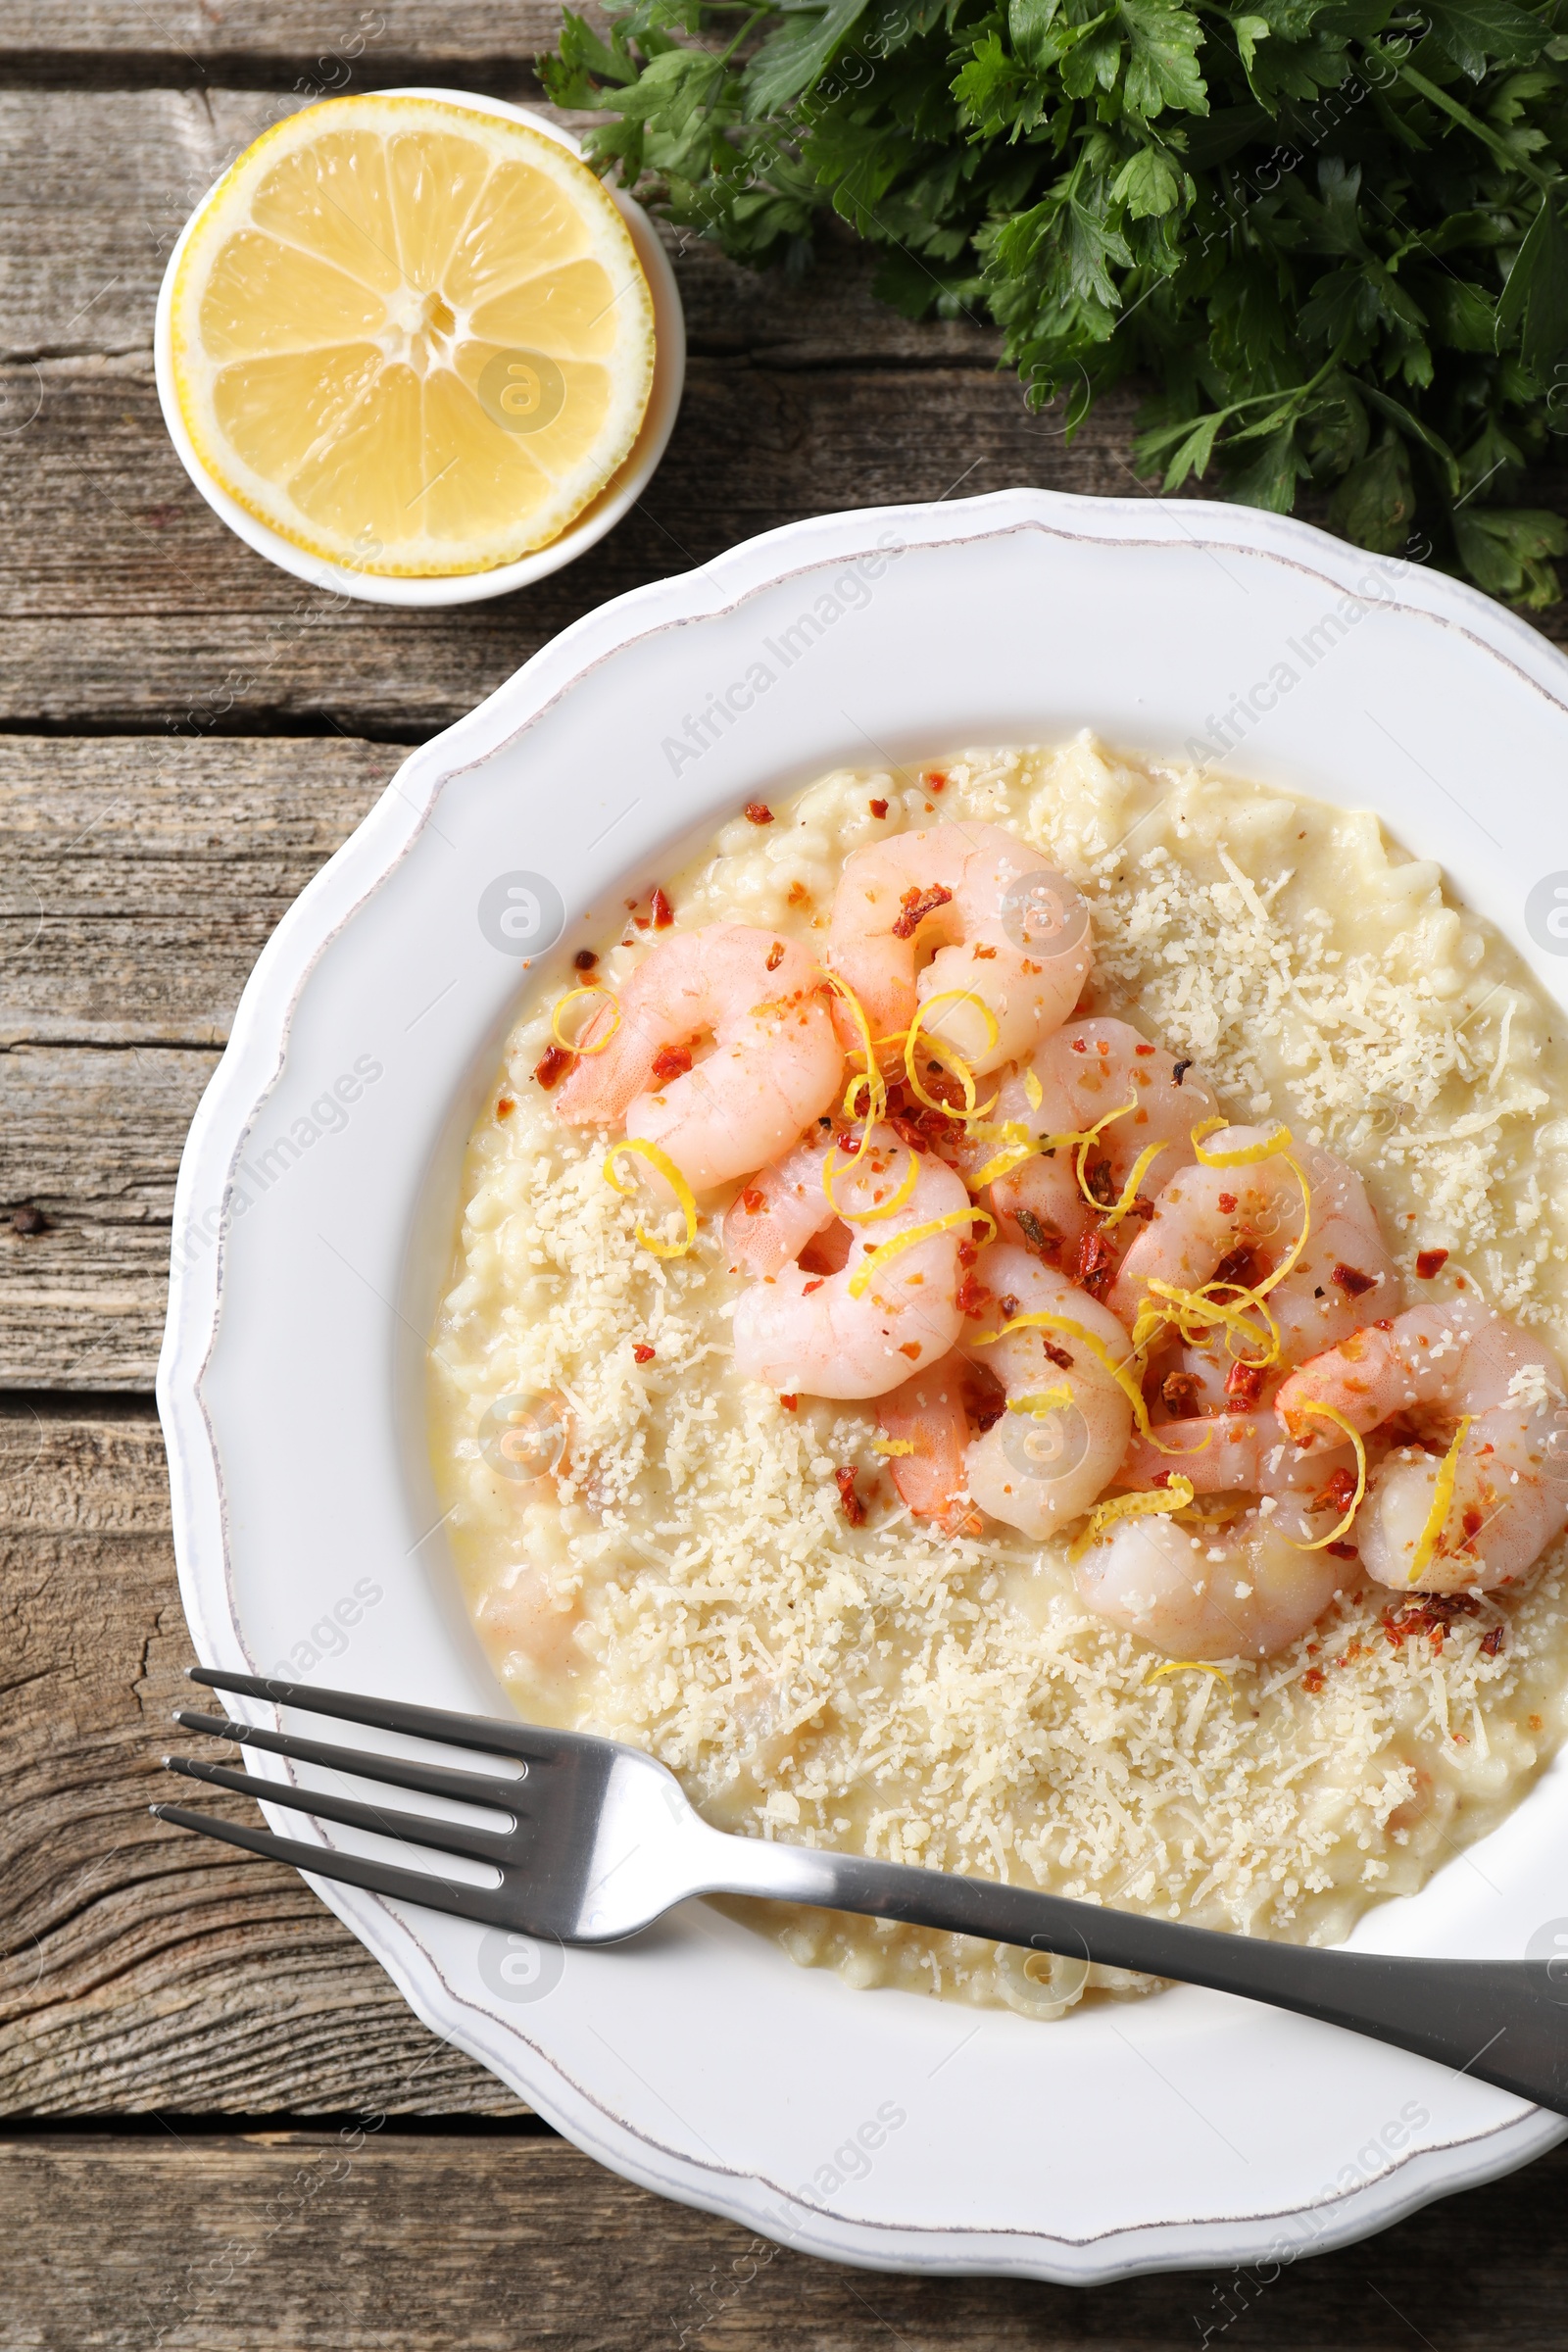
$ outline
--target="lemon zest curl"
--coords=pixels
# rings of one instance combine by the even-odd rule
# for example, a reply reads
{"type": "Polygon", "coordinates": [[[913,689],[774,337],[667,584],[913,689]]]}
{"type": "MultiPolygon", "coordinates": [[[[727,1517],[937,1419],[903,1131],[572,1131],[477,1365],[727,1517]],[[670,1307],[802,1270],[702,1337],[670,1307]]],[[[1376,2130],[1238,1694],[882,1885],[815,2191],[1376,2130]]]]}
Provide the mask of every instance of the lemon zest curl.
{"type": "Polygon", "coordinates": [[[1413,1586],[1435,1557],[1453,1501],[1460,1452],[1465,1436],[1475,1416],[1462,1415],[1454,1436],[1438,1471],[1431,1508],[1416,1546],[1406,1583],[1413,1586]]]}
{"type": "Polygon", "coordinates": [[[823,1161],[822,1182],[823,1191],[836,1215],[850,1223],[869,1222],[893,1215],[908,1201],[918,1181],[919,1159],[913,1149],[907,1147],[908,1164],[905,1174],[892,1198],[884,1203],[861,1209],[851,1209],[841,1204],[834,1192],[834,1179],[846,1173],[866,1173],[859,1165],[867,1151],[871,1130],[868,1126],[862,1134],[858,1153],[836,1165],[837,1140],[830,1145],[823,1161]]]}
{"type": "Polygon", "coordinates": [[[853,1120],[862,1115],[857,1106],[861,1088],[865,1090],[864,1115],[868,1126],[881,1120],[887,1111],[887,1094],[877,1057],[867,1015],[858,997],[840,977],[822,966],[817,966],[820,976],[827,986],[849,1008],[862,1041],[857,1051],[863,1054],[867,1068],[853,1075],[843,1100],[842,1110],[845,1117],[853,1120]]]}
{"type": "Polygon", "coordinates": [[[982,1220],[990,1226],[993,1238],[997,1230],[996,1221],[984,1210],[971,1206],[910,1227],[866,1253],[848,1285],[849,1296],[859,1298],[871,1282],[889,1261],[913,1245],[941,1234],[982,1220]]]}
{"type": "Polygon", "coordinates": [[[978,1007],[988,1026],[987,1051],[996,1045],[1000,1032],[995,1018],[985,1001],[969,989],[942,991],[920,1004],[903,1042],[905,1074],[908,1086],[922,1105],[966,1126],[985,1118],[996,1106],[1001,1090],[983,1107],[977,1105],[974,1075],[963,1056],[925,1027],[928,1016],[940,1005],[966,1002],[978,1007]],[[915,1067],[915,1054],[921,1046],[957,1079],[963,1094],[964,1107],[960,1112],[926,1092],[915,1067]]]}
{"type": "Polygon", "coordinates": [[[1357,1477],[1354,1494],[1347,1510],[1337,1525],[1326,1535],[1310,1543],[1298,1543],[1287,1538],[1291,1547],[1308,1551],[1326,1547],[1344,1539],[1351,1527],[1366,1491],[1367,1479],[1367,1456],[1362,1437],[1345,1415],[1335,1408],[1315,1399],[1309,1399],[1293,1408],[1293,1412],[1311,1414],[1327,1419],[1346,1433],[1354,1448],[1357,1467],[1357,1477]]]}
{"type": "Polygon", "coordinates": [[[635,1235],[640,1244],[658,1257],[670,1258],[687,1254],[697,1235],[697,1213],[695,1198],[679,1169],[659,1146],[643,1138],[629,1138],[612,1147],[603,1164],[603,1175],[613,1191],[629,1198],[635,1189],[618,1181],[613,1163],[622,1152],[646,1158],[670,1187],[686,1222],[685,1239],[671,1244],[651,1238],[639,1221],[635,1235]]]}
{"type": "Polygon", "coordinates": [[[1228,1690],[1234,1691],[1234,1686],[1228,1673],[1218,1666],[1205,1661],[1179,1659],[1172,1659],[1152,1669],[1145,1679],[1146,1685],[1166,1675],[1189,1670],[1204,1672],[1223,1683],[1228,1690]]]}
{"type": "MultiPolygon", "coordinates": [[[[596,982],[572,988],[558,1002],[552,1012],[551,1031],[555,1043],[564,1051],[580,1056],[596,1055],[607,1049],[622,1023],[621,1007],[613,992],[605,984],[596,982]],[[603,1036],[590,1043],[572,1040],[564,1035],[561,1026],[561,1016],[568,1005],[580,998],[602,996],[608,999],[614,1017],[603,1036]]],[[[595,1015],[591,1015],[587,1026],[591,1027],[595,1015]]]]}
{"type": "Polygon", "coordinates": [[[1179,1474],[1171,1475],[1168,1486],[1127,1494],[1098,1503],[1090,1514],[1086,1526],[1072,1546],[1070,1557],[1075,1561],[1099,1540],[1107,1527],[1122,1520],[1152,1515],[1171,1515],[1189,1507],[1194,1500],[1195,1490],[1190,1480],[1179,1474]]]}

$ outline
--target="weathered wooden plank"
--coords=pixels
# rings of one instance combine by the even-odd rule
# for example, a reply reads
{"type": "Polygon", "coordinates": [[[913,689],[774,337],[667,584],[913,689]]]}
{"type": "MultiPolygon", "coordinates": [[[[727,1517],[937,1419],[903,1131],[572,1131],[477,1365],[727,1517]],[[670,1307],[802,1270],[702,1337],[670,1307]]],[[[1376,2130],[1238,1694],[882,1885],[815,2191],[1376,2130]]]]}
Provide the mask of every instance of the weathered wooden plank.
{"type": "Polygon", "coordinates": [[[41,1045],[210,1047],[223,1043],[240,989],[267,937],[303,885],[348,836],[406,755],[401,748],[342,740],[169,736],[81,739],[0,737],[0,1050],[41,1045]]]}
{"type": "Polygon", "coordinates": [[[0,739],[0,1386],[91,1390],[150,1388],[163,1325],[172,1189],[187,1124],[216,1061],[247,972],[284,908],[364,813],[403,756],[400,749],[338,740],[0,739]]]}
{"type": "MultiPolygon", "coordinates": [[[[235,156],[270,123],[306,102],[295,95],[230,90],[101,92],[0,89],[0,359],[150,350],[155,298],[168,256],[190,210],[235,156]]],[[[984,321],[912,325],[869,294],[874,258],[842,230],[825,238],[822,261],[798,283],[730,265],[709,243],[688,234],[670,235],[692,347],[706,353],[764,352],[773,366],[870,361],[930,364],[963,358],[990,363],[999,339],[984,321]]],[[[12,423],[37,395],[37,381],[28,373],[12,393],[12,423]]],[[[540,104],[542,113],[575,123],[584,119],[540,104]]]]}
{"type": "MultiPolygon", "coordinates": [[[[747,362],[694,362],[680,422],[663,466],[637,511],[581,562],[516,595],[447,612],[400,612],[339,600],[302,585],[256,557],[221,526],[186,481],[164,432],[147,361],[132,357],[41,363],[42,405],[25,430],[0,438],[0,606],[9,615],[0,654],[0,723],[169,725],[184,733],[326,717],[350,735],[435,727],[464,712],[567,622],[619,591],[707,561],[741,538],[809,513],[989,490],[1021,481],[1126,494],[1138,488],[1126,462],[1131,399],[1107,400],[1068,454],[1055,416],[1030,416],[1014,382],[972,368],[777,370],[747,362]]],[[[0,399],[26,374],[0,369],[0,399]]]]}
{"type": "Polygon", "coordinates": [[[0,1056],[0,1196],[22,1209],[0,1220],[0,1388],[64,1387],[82,1391],[151,1389],[162,1330],[173,1186],[186,1128],[218,1058],[216,1051],[133,1047],[121,1051],[21,1045],[0,1056]]]}
{"type": "Polygon", "coordinates": [[[182,1670],[193,1660],[174,1583],[164,1452],[156,1420],[144,1405],[38,1408],[0,1398],[0,1765],[7,1793],[0,1848],[0,2113],[32,2115],[137,2110],[323,2113],[368,2104],[391,2111],[518,2113],[517,2104],[489,2075],[425,2032],[362,1948],[292,1874],[174,1832],[147,1816],[147,1803],[172,1791],[159,1763],[172,1707],[192,1700],[182,1670]]]}
{"type": "Polygon", "coordinates": [[[554,2138],[367,2133],[351,2123],[338,2132],[190,2140],[43,2136],[0,2146],[0,2242],[7,2243],[8,2343],[19,2348],[197,2346],[204,2352],[380,2352],[417,2344],[419,2352],[638,2351],[702,2343],[735,2352],[857,2352],[882,2342],[915,2352],[1188,2352],[1196,2342],[1267,2343],[1273,2352],[1403,2352],[1420,2343],[1451,2352],[1556,2352],[1568,2265],[1559,2220],[1568,2165],[1561,2149],[1525,2174],[1419,2214],[1380,2238],[1257,2280],[1205,2272],[1146,2277],[1088,2291],[1014,2280],[896,2277],[821,2263],[625,2184],[554,2138]]]}
{"type": "Polygon", "coordinates": [[[378,0],[375,5],[344,5],[342,0],[163,0],[154,11],[133,0],[81,0],[65,10],[54,0],[9,0],[0,21],[0,71],[23,61],[32,72],[52,68],[64,77],[75,61],[125,59],[135,66],[156,60],[176,79],[194,82],[225,62],[245,60],[285,73],[336,87],[342,69],[381,55],[429,62],[520,62],[551,43],[561,16],[555,0],[378,0]]]}

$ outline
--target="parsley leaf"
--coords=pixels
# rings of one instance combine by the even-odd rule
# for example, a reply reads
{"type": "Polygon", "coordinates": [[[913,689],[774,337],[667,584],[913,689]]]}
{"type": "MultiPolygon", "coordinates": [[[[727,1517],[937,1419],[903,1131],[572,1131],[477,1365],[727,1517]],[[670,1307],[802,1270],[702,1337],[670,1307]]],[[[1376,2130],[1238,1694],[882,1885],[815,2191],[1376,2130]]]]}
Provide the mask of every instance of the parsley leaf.
{"type": "Polygon", "coordinates": [[[1512,4],[1512,0],[1425,0],[1425,11],[1434,38],[1465,74],[1480,82],[1491,63],[1524,65],[1533,62],[1544,44],[1547,29],[1542,18],[1512,4]]]}

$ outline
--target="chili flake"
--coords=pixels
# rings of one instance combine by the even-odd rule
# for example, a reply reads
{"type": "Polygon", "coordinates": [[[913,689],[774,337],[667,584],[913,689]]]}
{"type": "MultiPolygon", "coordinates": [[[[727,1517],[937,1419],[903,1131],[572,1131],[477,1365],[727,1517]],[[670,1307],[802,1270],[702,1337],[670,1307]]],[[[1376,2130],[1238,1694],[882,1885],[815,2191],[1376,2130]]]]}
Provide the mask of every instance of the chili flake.
{"type": "Polygon", "coordinates": [[[846,1518],[852,1526],[858,1527],[864,1523],[866,1516],[865,1505],[856,1492],[857,1470],[852,1466],[839,1468],[835,1473],[835,1482],[838,1488],[841,1507],[846,1518]]]}
{"type": "Polygon", "coordinates": [[[942,885],[935,885],[923,892],[914,886],[902,895],[901,913],[892,925],[892,935],[901,940],[910,939],[927,916],[952,901],[953,893],[942,885]]]}
{"type": "Polygon", "coordinates": [[[1079,1244],[1074,1280],[1093,1297],[1102,1298],[1115,1271],[1116,1261],[1114,1253],[1099,1230],[1095,1229],[1085,1234],[1079,1244]]]}
{"type": "Polygon", "coordinates": [[[1211,1283],[1240,1288],[1251,1288],[1259,1277],[1255,1253],[1250,1246],[1242,1245],[1227,1253],[1219,1262],[1211,1279],[1211,1283]]]}
{"type": "Polygon", "coordinates": [[[1341,1517],[1348,1509],[1354,1497],[1357,1481],[1355,1472],[1348,1466],[1338,1469],[1331,1475],[1322,1491],[1314,1497],[1311,1507],[1315,1510],[1332,1510],[1341,1517]]]}
{"type": "Polygon", "coordinates": [[[1048,1258],[1060,1252],[1061,1236],[1049,1232],[1037,1212],[1021,1206],[1014,1213],[1014,1219],[1023,1237],[1026,1248],[1048,1258]]]}

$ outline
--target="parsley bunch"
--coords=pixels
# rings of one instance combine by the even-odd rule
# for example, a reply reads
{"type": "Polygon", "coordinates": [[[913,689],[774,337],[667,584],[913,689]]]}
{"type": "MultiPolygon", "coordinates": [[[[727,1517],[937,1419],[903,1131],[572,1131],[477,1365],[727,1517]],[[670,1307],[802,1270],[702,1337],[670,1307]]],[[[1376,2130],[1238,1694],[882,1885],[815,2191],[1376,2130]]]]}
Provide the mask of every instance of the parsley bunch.
{"type": "Polygon", "coordinates": [[[609,43],[570,11],[542,77],[558,104],[602,110],[588,152],[675,222],[700,229],[738,260],[804,267],[816,214],[829,205],[881,251],[876,289],[908,317],[992,314],[1035,406],[1061,399],[1070,431],[1102,389],[1132,372],[1154,378],[1136,451],[1167,490],[1216,469],[1225,496],[1285,513],[1303,482],[1331,489],[1330,525],[1363,547],[1395,553],[1419,530],[1443,563],[1494,593],[1535,608],[1555,601],[1568,529],[1556,515],[1508,503],[1568,425],[1568,40],[1552,0],[611,0],[609,43]]]}

